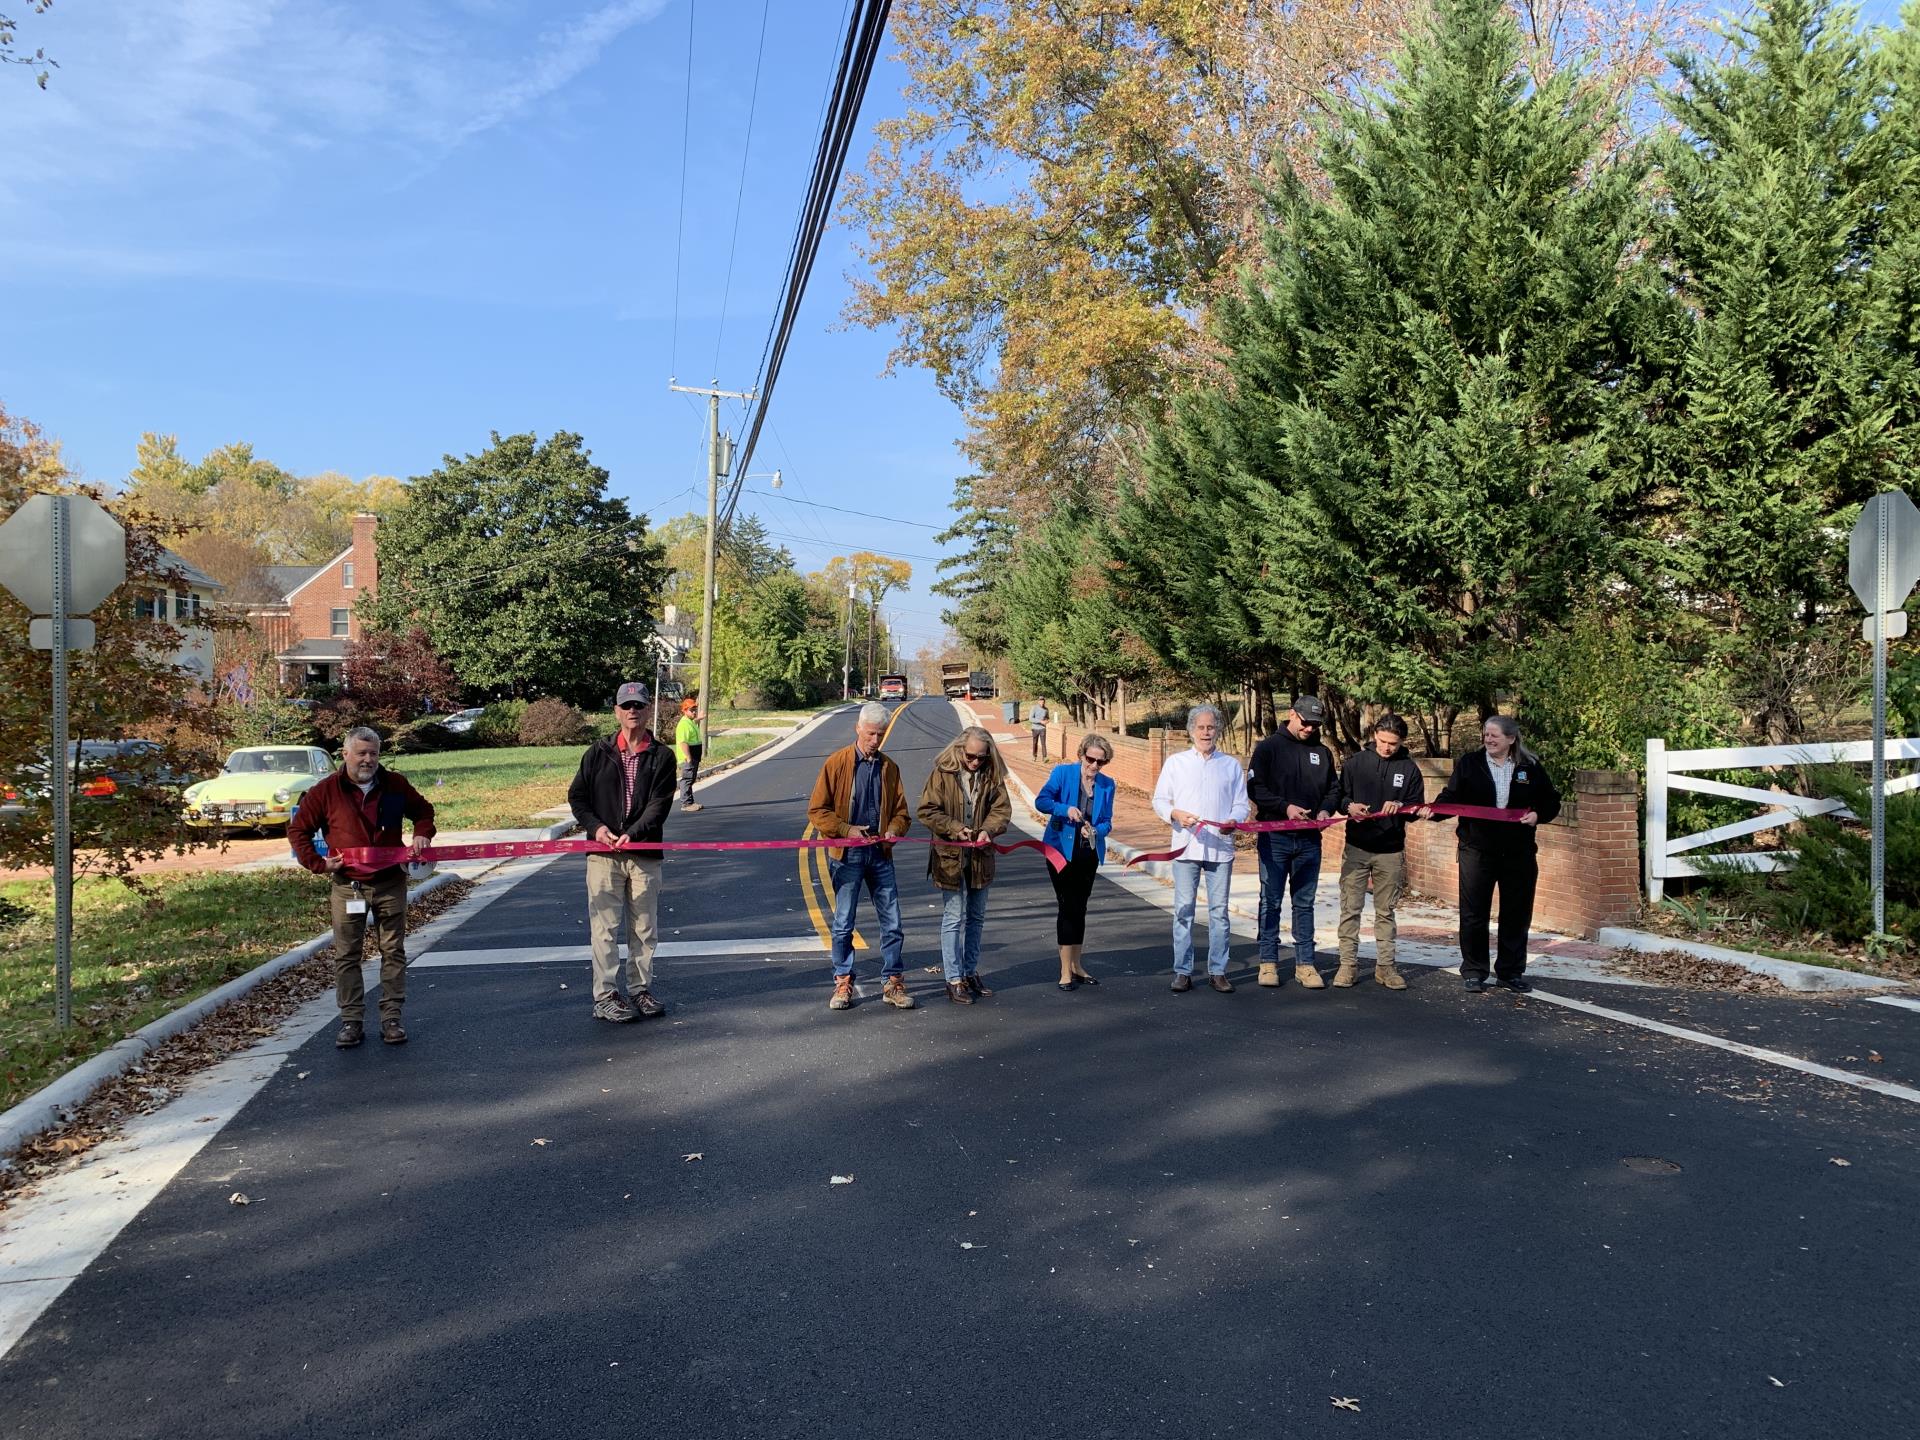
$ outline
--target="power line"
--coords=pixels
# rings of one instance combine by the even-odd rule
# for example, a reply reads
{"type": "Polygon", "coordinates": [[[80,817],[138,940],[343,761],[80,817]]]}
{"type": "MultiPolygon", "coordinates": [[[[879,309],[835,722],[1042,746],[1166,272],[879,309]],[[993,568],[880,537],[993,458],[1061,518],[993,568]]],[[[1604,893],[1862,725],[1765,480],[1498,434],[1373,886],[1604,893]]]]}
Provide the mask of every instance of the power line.
{"type": "Polygon", "coordinates": [[[942,530],[946,527],[842,507],[785,496],[776,496],[773,492],[748,489],[744,493],[786,500],[790,504],[803,505],[885,522],[936,531],[942,530]]]}
{"type": "Polygon", "coordinates": [[[695,5],[689,2],[685,91],[683,106],[683,136],[679,191],[679,211],[677,225],[673,319],[670,345],[669,370],[677,370],[677,337],[681,297],[682,263],[686,209],[686,188],[690,132],[691,87],[693,68],[694,19],[695,5]]]}
{"type": "MultiPolygon", "coordinates": [[[[809,185],[790,251],[781,300],[763,352],[759,376],[752,388],[755,398],[752,420],[739,451],[737,478],[745,475],[749,469],[822,238],[831,218],[832,203],[883,37],[891,0],[862,0],[852,7],[825,122],[822,128],[809,185]]],[[[724,514],[730,520],[742,485],[738,478],[730,490],[724,514]]]]}
{"type": "Polygon", "coordinates": [[[835,540],[816,540],[803,536],[769,530],[765,532],[769,537],[787,540],[814,547],[864,552],[890,558],[937,562],[941,557],[880,550],[858,543],[835,540]]]}
{"type": "Polygon", "coordinates": [[[744,185],[750,156],[754,121],[757,104],[757,92],[763,58],[770,0],[763,0],[762,17],[749,105],[731,236],[714,354],[713,373],[718,375],[740,220],[743,207],[744,185]]]}

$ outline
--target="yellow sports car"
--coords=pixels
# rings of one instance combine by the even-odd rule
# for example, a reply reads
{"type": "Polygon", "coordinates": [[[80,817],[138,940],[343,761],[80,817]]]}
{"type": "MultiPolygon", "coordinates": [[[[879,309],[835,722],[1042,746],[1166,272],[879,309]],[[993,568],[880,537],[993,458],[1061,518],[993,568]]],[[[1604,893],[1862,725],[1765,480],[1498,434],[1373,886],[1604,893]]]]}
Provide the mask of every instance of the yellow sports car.
{"type": "Polygon", "coordinates": [[[196,783],[184,790],[185,818],[191,826],[203,828],[261,828],[287,825],[306,790],[334,771],[334,762],[326,751],[317,747],[257,746],[238,749],[230,754],[219,776],[196,783]]]}

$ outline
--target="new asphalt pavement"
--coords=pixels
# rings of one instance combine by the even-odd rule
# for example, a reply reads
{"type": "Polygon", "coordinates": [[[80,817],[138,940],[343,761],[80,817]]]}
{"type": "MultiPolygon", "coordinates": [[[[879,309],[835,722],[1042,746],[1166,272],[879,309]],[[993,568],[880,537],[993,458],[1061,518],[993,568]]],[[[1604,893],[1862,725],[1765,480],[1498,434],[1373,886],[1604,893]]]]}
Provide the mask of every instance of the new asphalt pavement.
{"type": "MultiPolygon", "coordinates": [[[[619,1027],[590,1019],[582,858],[550,862],[415,958],[405,1047],[336,1051],[324,1030],[291,1059],[0,1359],[0,1434],[50,1440],[127,1436],[690,1437],[1896,1436],[1920,1433],[1919,1105],[1534,998],[1465,995],[1452,974],[1414,969],[1406,993],[1255,988],[1250,941],[1235,942],[1236,994],[1169,993],[1167,910],[1115,884],[1096,891],[1086,960],[1101,985],[1058,992],[1051,887],[1031,852],[1005,859],[991,895],[983,973],[997,995],[969,1008],[946,1003],[938,974],[937,899],[918,850],[899,853],[914,1011],[879,1003],[877,954],[861,952],[862,1004],[830,1013],[817,872],[789,851],[695,855],[666,862],[659,1019],[619,1027]]],[[[1788,1000],[1543,981],[1543,991],[1909,1085],[1920,1083],[1920,1012],[1860,1000],[1788,1000]]],[[[853,731],[845,711],[775,756],[706,788],[703,813],[672,817],[669,839],[797,838],[818,764],[853,731]]],[[[942,700],[904,706],[886,742],[914,794],[958,722],[942,700]]]]}

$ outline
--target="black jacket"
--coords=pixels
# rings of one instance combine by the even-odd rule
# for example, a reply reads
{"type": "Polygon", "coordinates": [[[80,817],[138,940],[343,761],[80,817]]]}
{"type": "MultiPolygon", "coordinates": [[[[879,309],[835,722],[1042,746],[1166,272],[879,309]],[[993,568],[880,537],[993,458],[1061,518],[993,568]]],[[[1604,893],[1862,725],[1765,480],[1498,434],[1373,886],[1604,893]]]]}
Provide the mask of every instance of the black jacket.
{"type": "MultiPolygon", "coordinates": [[[[623,767],[613,736],[596,742],[585,752],[568,793],[569,805],[589,840],[603,823],[613,832],[641,842],[663,840],[663,827],[674,797],[676,759],[671,748],[655,737],[642,755],[636,773],[631,807],[622,812],[623,767]]],[[[659,850],[633,851],[642,859],[660,859],[659,850]]]]}
{"type": "MultiPolygon", "coordinates": [[[[1372,811],[1391,801],[1410,807],[1425,800],[1424,777],[1416,761],[1402,748],[1392,760],[1383,760],[1371,746],[1348,758],[1341,772],[1335,799],[1335,812],[1344,814],[1350,805],[1357,803],[1372,811]]],[[[1376,854],[1397,853],[1405,849],[1406,826],[1416,821],[1387,819],[1348,823],[1345,842],[1350,846],[1376,854]]]]}
{"type": "MultiPolygon", "coordinates": [[[[1560,795],[1536,756],[1521,748],[1513,752],[1515,770],[1508,797],[1508,808],[1536,812],[1540,826],[1549,823],[1560,813],[1560,795]]],[[[1458,820],[1460,845],[1490,855],[1532,854],[1536,849],[1536,828],[1510,822],[1477,820],[1463,817],[1458,820]]],[[[1476,749],[1457,760],[1451,778],[1434,802],[1493,807],[1498,803],[1484,749],[1476,749]]]]}
{"type": "Polygon", "coordinates": [[[1337,781],[1332,751],[1319,740],[1299,740],[1284,726],[1257,743],[1249,765],[1248,792],[1259,820],[1284,820],[1288,804],[1301,806],[1312,815],[1332,810],[1337,781]]]}

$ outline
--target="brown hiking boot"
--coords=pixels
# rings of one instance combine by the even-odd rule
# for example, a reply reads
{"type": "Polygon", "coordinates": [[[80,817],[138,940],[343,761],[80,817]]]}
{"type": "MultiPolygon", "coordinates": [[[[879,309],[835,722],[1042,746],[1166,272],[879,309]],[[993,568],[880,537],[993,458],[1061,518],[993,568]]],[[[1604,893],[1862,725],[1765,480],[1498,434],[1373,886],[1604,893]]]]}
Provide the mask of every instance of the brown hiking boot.
{"type": "Polygon", "coordinates": [[[915,1001],[906,989],[903,976],[895,975],[886,978],[883,983],[881,999],[887,1004],[896,1008],[907,1009],[915,1008],[915,1001]]]}
{"type": "Polygon", "coordinates": [[[336,1034],[335,1043],[338,1048],[351,1048],[361,1044],[364,1037],[364,1023],[355,1019],[342,1022],[336,1034]]]}
{"type": "Polygon", "coordinates": [[[1334,988],[1352,988],[1357,982],[1357,964],[1353,961],[1342,959],[1339,964],[1336,974],[1331,983],[1334,988]]]}
{"type": "Polygon", "coordinates": [[[1259,966],[1258,973],[1258,984],[1263,987],[1273,988],[1281,985],[1278,963],[1261,962],[1259,966]]]}
{"type": "Polygon", "coordinates": [[[852,1008],[854,1002],[853,995],[854,980],[852,973],[836,977],[834,990],[829,1002],[829,1009],[834,1010],[844,1010],[852,1008]]]}
{"type": "Polygon", "coordinates": [[[970,1005],[975,1002],[969,989],[964,980],[946,982],[945,986],[947,997],[951,1003],[970,1005]]]}
{"type": "Polygon", "coordinates": [[[397,1045],[406,1043],[408,1037],[398,1017],[392,1017],[381,1020],[381,1036],[384,1043],[390,1045],[397,1045]]]}
{"type": "Polygon", "coordinates": [[[1325,982],[1315,966],[1308,964],[1297,964],[1294,970],[1296,982],[1306,989],[1318,990],[1326,988],[1325,982]]]}
{"type": "Polygon", "coordinates": [[[1215,974],[1209,976],[1208,984],[1211,989],[1219,993],[1227,994],[1233,992],[1235,988],[1230,980],[1223,974],[1215,974]]]}
{"type": "Polygon", "coordinates": [[[1374,977],[1376,983],[1391,990],[1404,990],[1408,987],[1405,979],[1399,973],[1393,962],[1376,962],[1374,977]]]}
{"type": "Polygon", "coordinates": [[[977,974],[963,977],[963,983],[972,996],[979,998],[990,998],[995,994],[991,988],[985,986],[977,974]]]}

